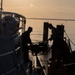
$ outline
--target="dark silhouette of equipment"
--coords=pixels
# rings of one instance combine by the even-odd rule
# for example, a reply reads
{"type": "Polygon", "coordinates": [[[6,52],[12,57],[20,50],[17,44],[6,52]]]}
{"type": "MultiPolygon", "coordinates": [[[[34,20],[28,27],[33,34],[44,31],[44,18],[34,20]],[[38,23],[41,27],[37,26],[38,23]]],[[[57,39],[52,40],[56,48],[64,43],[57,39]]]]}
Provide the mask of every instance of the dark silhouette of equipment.
{"type": "MultiPolygon", "coordinates": [[[[57,25],[55,29],[58,30],[59,34],[59,37],[58,35],[57,39],[54,40],[53,38],[53,43],[51,48],[50,49],[52,52],[52,56],[49,60],[48,63],[49,61],[50,68],[49,66],[48,70],[49,68],[48,75],[74,75],[75,74],[74,71],[75,67],[74,56],[73,51],[70,52],[70,47],[68,46],[70,46],[66,37],[64,37],[64,25],[57,25]]],[[[43,41],[46,41],[48,38],[48,33],[49,35],[48,30],[50,29],[49,26],[50,23],[46,22],[44,22],[43,35],[43,41]]]]}
{"type": "Polygon", "coordinates": [[[37,54],[41,52],[45,52],[46,51],[48,47],[47,46],[47,42],[37,42],[39,43],[35,43],[30,46],[30,50],[34,53],[37,54]]]}

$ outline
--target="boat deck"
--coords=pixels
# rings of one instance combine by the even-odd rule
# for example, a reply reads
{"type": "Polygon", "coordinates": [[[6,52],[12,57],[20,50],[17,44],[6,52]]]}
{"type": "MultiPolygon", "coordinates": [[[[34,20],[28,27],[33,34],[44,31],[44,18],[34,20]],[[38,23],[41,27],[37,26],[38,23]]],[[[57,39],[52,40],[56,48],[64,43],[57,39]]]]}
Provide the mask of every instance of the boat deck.
{"type": "Polygon", "coordinates": [[[30,53],[29,52],[30,58],[31,62],[32,60],[32,65],[35,69],[39,69],[38,68],[42,70],[41,72],[43,73],[40,75],[48,75],[48,59],[52,56],[49,54],[44,54],[40,53],[36,56],[35,56],[30,53]]]}

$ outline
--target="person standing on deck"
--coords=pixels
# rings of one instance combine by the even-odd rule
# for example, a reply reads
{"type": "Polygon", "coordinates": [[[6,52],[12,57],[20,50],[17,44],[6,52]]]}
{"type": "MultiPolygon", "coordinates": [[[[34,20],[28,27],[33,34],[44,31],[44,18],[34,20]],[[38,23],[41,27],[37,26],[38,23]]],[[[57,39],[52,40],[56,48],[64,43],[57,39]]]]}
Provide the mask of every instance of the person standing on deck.
{"type": "Polygon", "coordinates": [[[64,60],[62,61],[69,62],[70,60],[70,51],[68,46],[66,42],[62,36],[61,38],[61,34],[58,28],[56,28],[51,24],[49,24],[49,28],[51,29],[52,33],[51,37],[49,39],[51,42],[53,39],[52,52],[52,61],[57,62],[60,64],[62,59],[64,60]]]}
{"type": "Polygon", "coordinates": [[[60,33],[58,29],[56,28],[51,24],[49,24],[49,28],[50,28],[52,33],[50,38],[49,39],[51,42],[53,39],[52,52],[52,59],[55,60],[59,60],[61,58],[60,49],[59,48],[61,43],[59,42],[61,42],[60,33]]]}
{"type": "Polygon", "coordinates": [[[24,54],[23,55],[25,63],[26,62],[30,61],[29,60],[28,48],[28,44],[30,44],[31,46],[32,42],[30,38],[30,33],[31,33],[33,28],[32,27],[28,27],[28,30],[23,33],[22,34],[22,46],[24,54]]]}

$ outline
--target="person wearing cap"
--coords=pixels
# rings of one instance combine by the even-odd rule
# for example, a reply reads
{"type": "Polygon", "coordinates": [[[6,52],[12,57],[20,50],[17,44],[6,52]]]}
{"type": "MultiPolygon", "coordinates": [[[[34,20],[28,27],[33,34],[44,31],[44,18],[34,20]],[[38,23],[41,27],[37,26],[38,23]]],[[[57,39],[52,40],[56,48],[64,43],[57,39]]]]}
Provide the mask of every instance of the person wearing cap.
{"type": "Polygon", "coordinates": [[[30,37],[30,33],[34,30],[33,29],[32,27],[28,27],[28,30],[23,33],[22,34],[22,43],[23,53],[24,61],[27,62],[29,61],[29,57],[28,44],[30,44],[31,46],[32,42],[30,37]]]}

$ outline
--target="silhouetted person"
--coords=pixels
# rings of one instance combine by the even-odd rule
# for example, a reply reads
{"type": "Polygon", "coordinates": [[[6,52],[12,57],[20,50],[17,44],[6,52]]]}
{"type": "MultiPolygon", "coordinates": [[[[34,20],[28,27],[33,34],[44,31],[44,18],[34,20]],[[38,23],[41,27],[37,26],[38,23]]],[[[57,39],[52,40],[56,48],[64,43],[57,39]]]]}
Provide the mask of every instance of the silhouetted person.
{"type": "Polygon", "coordinates": [[[51,24],[49,24],[49,28],[50,28],[52,33],[50,38],[49,39],[51,42],[53,39],[52,52],[52,58],[53,60],[57,60],[59,58],[60,60],[59,55],[60,57],[59,53],[59,49],[58,51],[59,45],[59,39],[60,41],[59,36],[60,34],[57,28],[56,28],[51,24]]]}
{"type": "Polygon", "coordinates": [[[49,37],[50,42],[51,40],[55,40],[58,39],[60,34],[57,28],[56,28],[51,24],[49,24],[49,28],[51,29],[52,34],[50,38],[49,37]]]}
{"type": "Polygon", "coordinates": [[[30,38],[30,34],[32,31],[32,27],[28,27],[28,30],[23,33],[22,36],[22,45],[23,51],[24,55],[23,53],[24,61],[27,62],[29,61],[29,57],[28,48],[28,44],[32,44],[32,42],[30,38]]]}
{"type": "Polygon", "coordinates": [[[51,29],[52,34],[50,38],[49,39],[51,42],[53,39],[52,52],[52,59],[53,61],[58,63],[59,64],[60,64],[62,59],[65,60],[69,60],[70,55],[69,48],[67,44],[64,40],[62,36],[61,38],[61,34],[60,31],[51,24],[49,24],[49,28],[51,29]]]}

